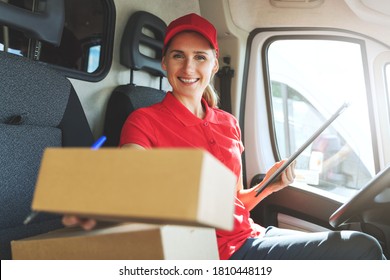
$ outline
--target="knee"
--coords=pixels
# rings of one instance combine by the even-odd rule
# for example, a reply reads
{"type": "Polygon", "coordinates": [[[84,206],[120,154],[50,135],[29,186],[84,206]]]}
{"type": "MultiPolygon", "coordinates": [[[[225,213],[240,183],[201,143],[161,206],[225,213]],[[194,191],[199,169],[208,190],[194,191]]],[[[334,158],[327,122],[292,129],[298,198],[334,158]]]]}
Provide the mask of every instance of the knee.
{"type": "Polygon", "coordinates": [[[379,259],[379,260],[383,259],[383,253],[382,248],[379,242],[375,238],[370,235],[361,232],[353,231],[343,231],[342,234],[342,239],[347,240],[350,244],[352,250],[356,252],[356,258],[359,259],[379,259]]]}

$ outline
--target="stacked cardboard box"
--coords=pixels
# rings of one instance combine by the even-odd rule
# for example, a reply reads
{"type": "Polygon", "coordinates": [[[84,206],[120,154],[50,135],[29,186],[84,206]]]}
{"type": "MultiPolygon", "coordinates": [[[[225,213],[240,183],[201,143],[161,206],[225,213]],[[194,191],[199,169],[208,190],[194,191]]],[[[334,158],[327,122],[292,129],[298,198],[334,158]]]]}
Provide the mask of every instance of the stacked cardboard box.
{"type": "MultiPolygon", "coordinates": [[[[173,250],[166,240],[186,240],[190,243],[196,240],[195,248],[217,248],[214,228],[231,229],[233,225],[234,198],[236,178],[232,172],[206,151],[195,149],[164,149],[140,150],[111,148],[96,150],[81,148],[50,148],[45,151],[35,190],[32,207],[33,211],[64,214],[73,214],[82,217],[94,218],[100,221],[133,222],[138,223],[93,230],[89,233],[79,229],[66,229],[28,239],[12,242],[13,258],[51,259],[66,258],[134,258],[139,259],[144,257],[149,258],[186,258],[179,252],[187,252],[187,258],[205,258],[190,254],[191,249],[178,242],[175,246],[178,255],[165,253],[173,250]],[[78,248],[90,248],[89,252],[95,252],[96,256],[89,254],[83,255],[78,248]],[[77,252],[77,256],[73,254],[63,255],[58,252],[66,250],[77,252]],[[108,254],[110,247],[115,249],[116,255],[108,254]],[[142,244],[143,249],[138,250],[136,244],[142,244]]],[[[215,259],[216,253],[208,255],[215,259]]]]}
{"type": "Polygon", "coordinates": [[[88,231],[84,231],[74,228],[68,228],[17,241],[12,242],[13,259],[26,260],[45,260],[49,259],[62,260],[118,260],[122,259],[135,260],[168,260],[191,259],[218,259],[218,255],[215,240],[215,233],[213,229],[208,228],[168,225],[136,224],[121,224],[123,225],[101,227],[88,231]]]}

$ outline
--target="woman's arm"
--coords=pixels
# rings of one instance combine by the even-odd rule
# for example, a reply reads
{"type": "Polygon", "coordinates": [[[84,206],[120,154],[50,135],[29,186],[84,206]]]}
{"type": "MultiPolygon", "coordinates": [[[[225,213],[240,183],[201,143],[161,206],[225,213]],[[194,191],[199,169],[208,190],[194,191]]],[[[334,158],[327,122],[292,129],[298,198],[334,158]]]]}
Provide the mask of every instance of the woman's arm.
{"type": "Polygon", "coordinates": [[[142,150],[146,149],[142,146],[137,144],[133,144],[131,143],[129,144],[125,144],[120,147],[123,148],[130,148],[142,150]]]}

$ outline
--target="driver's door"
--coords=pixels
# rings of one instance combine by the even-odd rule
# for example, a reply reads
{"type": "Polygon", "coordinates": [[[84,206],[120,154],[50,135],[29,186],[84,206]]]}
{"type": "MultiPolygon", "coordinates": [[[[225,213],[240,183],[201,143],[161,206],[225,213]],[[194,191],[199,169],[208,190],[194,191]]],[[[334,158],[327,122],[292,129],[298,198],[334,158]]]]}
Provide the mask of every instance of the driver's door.
{"type": "MultiPolygon", "coordinates": [[[[257,183],[274,162],[289,156],[345,101],[350,102],[350,107],[297,159],[296,179],[293,185],[269,197],[258,205],[252,212],[252,219],[264,225],[276,225],[280,227],[312,231],[333,229],[329,223],[329,217],[333,212],[369,182],[390,160],[390,154],[387,147],[381,144],[390,142],[389,112],[387,99],[386,78],[390,78],[388,47],[361,36],[331,30],[311,31],[274,30],[254,30],[249,41],[249,63],[246,67],[247,78],[244,88],[243,108],[240,118],[245,148],[244,160],[245,182],[249,186],[257,183]]],[[[360,229],[360,224],[351,224],[342,228],[360,229]]]]}

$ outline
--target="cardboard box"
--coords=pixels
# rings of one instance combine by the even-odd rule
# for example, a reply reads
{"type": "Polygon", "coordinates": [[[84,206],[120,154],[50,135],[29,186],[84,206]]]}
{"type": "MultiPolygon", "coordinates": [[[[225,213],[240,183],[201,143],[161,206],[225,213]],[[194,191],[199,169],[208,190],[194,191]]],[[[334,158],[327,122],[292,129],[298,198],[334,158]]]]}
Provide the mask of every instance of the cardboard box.
{"type": "Polygon", "coordinates": [[[136,222],[159,224],[172,224],[213,227],[229,230],[233,228],[233,217],[236,177],[231,171],[206,151],[195,149],[162,149],[142,150],[111,148],[96,150],[85,148],[50,148],[45,151],[40,169],[32,204],[32,210],[54,213],[69,214],[95,218],[101,220],[136,222]]]}
{"type": "Polygon", "coordinates": [[[11,242],[12,253],[12,258],[16,260],[120,260],[124,259],[129,260],[177,260],[181,259],[186,260],[194,259],[198,260],[213,259],[218,259],[218,254],[215,230],[210,228],[199,228],[183,226],[160,225],[144,224],[125,224],[121,225],[100,228],[89,231],[85,231],[78,228],[67,228],[29,238],[11,242]]]}

